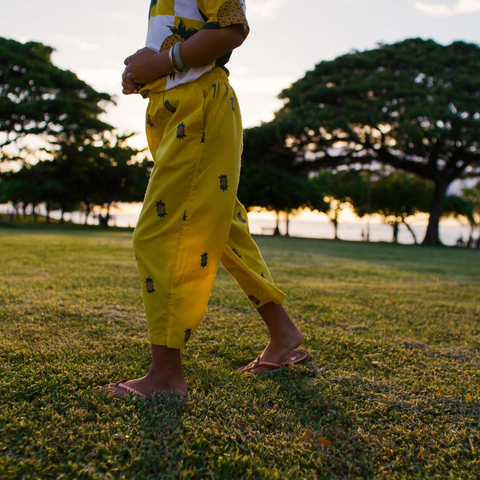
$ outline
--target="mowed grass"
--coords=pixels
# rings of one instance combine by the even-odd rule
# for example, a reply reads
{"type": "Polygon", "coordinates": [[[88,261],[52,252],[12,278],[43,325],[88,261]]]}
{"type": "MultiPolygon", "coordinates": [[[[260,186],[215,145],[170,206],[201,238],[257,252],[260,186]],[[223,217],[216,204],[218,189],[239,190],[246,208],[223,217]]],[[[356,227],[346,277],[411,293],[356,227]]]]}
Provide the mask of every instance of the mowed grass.
{"type": "Polygon", "coordinates": [[[63,229],[40,230],[0,229],[0,334],[1,338],[0,411],[0,478],[5,479],[383,479],[480,479],[480,251],[262,237],[256,238],[279,286],[289,294],[285,304],[305,335],[304,347],[312,354],[310,362],[260,376],[240,374],[235,368],[256,358],[268,340],[267,332],[255,311],[225,270],[220,267],[204,320],[183,355],[190,392],[185,400],[159,397],[146,400],[104,398],[94,387],[113,381],[143,375],[149,367],[149,346],[137,272],[131,246],[131,232],[63,229]]]}

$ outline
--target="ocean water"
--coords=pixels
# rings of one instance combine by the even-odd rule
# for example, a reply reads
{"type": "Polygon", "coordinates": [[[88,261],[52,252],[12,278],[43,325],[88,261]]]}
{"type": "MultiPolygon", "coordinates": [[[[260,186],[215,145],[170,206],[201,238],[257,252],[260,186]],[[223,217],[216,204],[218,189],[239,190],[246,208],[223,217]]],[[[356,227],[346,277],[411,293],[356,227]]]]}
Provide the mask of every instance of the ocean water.
{"type": "MultiPolygon", "coordinates": [[[[334,229],[332,223],[319,215],[317,220],[303,220],[291,216],[289,227],[289,233],[291,237],[296,237],[330,239],[334,239],[334,229]]],[[[439,230],[441,241],[446,245],[455,246],[458,239],[468,240],[470,233],[470,227],[451,221],[441,221],[439,230]]],[[[367,221],[360,221],[350,222],[339,222],[338,229],[338,236],[341,240],[352,241],[362,241],[365,237],[368,229],[367,221]]],[[[261,235],[272,235],[276,222],[273,216],[268,217],[254,213],[249,215],[249,224],[251,233],[261,235]]],[[[373,220],[370,224],[370,242],[391,242],[393,234],[392,226],[373,220]]],[[[109,225],[122,227],[135,227],[138,220],[140,207],[137,207],[138,213],[126,213],[118,212],[113,215],[109,225]]],[[[418,242],[422,242],[427,226],[425,221],[415,222],[416,216],[411,225],[418,242]]],[[[413,236],[404,225],[400,225],[398,236],[399,243],[406,244],[414,244],[413,236]]],[[[71,214],[66,214],[65,218],[76,223],[84,223],[84,215],[78,211],[71,214]]],[[[98,219],[93,215],[89,215],[88,224],[98,224],[98,219]]],[[[8,213],[12,208],[2,204],[0,208],[0,213],[8,213]]],[[[280,221],[280,233],[285,234],[285,221],[280,221]]],[[[52,217],[60,219],[60,212],[52,212],[52,217]]]]}
{"type": "MultiPolygon", "coordinates": [[[[334,239],[334,229],[332,223],[324,220],[314,221],[297,220],[293,217],[290,221],[289,228],[289,235],[294,237],[334,239]]],[[[470,232],[469,226],[445,224],[440,223],[440,239],[446,245],[455,245],[459,238],[468,239],[470,232]]],[[[352,241],[361,241],[367,230],[367,223],[350,223],[346,222],[338,224],[338,237],[343,240],[352,241]]],[[[276,220],[267,218],[258,218],[253,217],[248,219],[251,234],[271,235],[275,227],[276,220]]],[[[390,225],[379,223],[370,223],[370,242],[392,242],[393,230],[390,225]]],[[[120,213],[113,216],[111,224],[122,227],[134,227],[138,219],[138,214],[124,214],[120,213]]],[[[414,244],[413,236],[404,225],[400,225],[398,236],[399,243],[406,244],[414,244]]],[[[411,225],[418,242],[422,241],[426,231],[427,224],[411,225]]],[[[72,221],[81,223],[85,219],[81,214],[73,213],[72,221]]],[[[280,221],[280,233],[285,234],[285,221],[280,221]]],[[[98,222],[91,216],[88,222],[94,224],[98,222]]]]}

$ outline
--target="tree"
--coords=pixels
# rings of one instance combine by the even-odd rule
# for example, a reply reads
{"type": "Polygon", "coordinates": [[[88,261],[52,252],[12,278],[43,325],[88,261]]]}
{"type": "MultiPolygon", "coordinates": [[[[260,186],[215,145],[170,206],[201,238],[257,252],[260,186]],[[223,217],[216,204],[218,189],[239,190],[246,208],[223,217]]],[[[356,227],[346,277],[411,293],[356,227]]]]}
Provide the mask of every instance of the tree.
{"type": "Polygon", "coordinates": [[[355,170],[341,170],[336,172],[322,172],[312,178],[312,182],[317,193],[326,203],[328,207],[322,210],[328,217],[334,227],[334,239],[338,241],[338,218],[345,205],[349,203],[352,204],[354,198],[367,198],[367,185],[360,173],[355,170]]]}
{"type": "Polygon", "coordinates": [[[287,142],[312,170],[344,164],[364,164],[377,161],[430,180],[435,186],[433,199],[429,209],[430,217],[424,244],[439,244],[438,226],[448,187],[453,181],[466,173],[477,174],[480,167],[480,76],[477,71],[480,60],[480,46],[457,41],[448,46],[442,46],[431,40],[409,39],[392,45],[381,45],[375,50],[351,53],[330,61],[323,61],[279,96],[287,102],[274,120],[279,130],[289,132],[287,142]]]}
{"type": "Polygon", "coordinates": [[[244,131],[244,147],[243,151],[241,176],[238,196],[248,210],[254,207],[262,207],[277,213],[277,225],[274,233],[279,235],[279,224],[280,212],[286,212],[287,234],[290,214],[303,207],[311,208],[315,202],[316,208],[326,208],[322,198],[317,198],[317,193],[309,179],[304,164],[298,161],[295,153],[284,144],[282,136],[273,124],[265,124],[244,131]]]}
{"type": "MultiPolygon", "coordinates": [[[[478,182],[475,187],[463,190],[463,196],[465,199],[473,204],[473,221],[470,221],[470,223],[472,230],[469,240],[469,245],[474,246],[473,241],[473,234],[475,227],[480,227],[480,182],[478,182]]],[[[480,232],[478,232],[475,248],[480,249],[480,232]]]]}
{"type": "MultiPolygon", "coordinates": [[[[470,226],[470,232],[468,240],[465,243],[461,237],[459,240],[458,245],[463,244],[468,248],[475,245],[474,234],[475,230],[480,224],[480,182],[476,187],[472,188],[463,189],[462,195],[450,195],[446,198],[443,216],[447,217],[451,216],[459,220],[465,218],[470,226]]],[[[480,234],[476,242],[476,248],[480,248],[480,234]]]]}
{"type": "Polygon", "coordinates": [[[140,162],[135,162],[131,159],[140,152],[128,146],[127,142],[129,135],[121,137],[113,137],[105,141],[103,145],[86,158],[91,172],[83,190],[85,196],[82,201],[85,206],[87,216],[89,207],[98,205],[105,209],[105,214],[99,216],[100,222],[103,226],[107,226],[110,218],[110,207],[118,202],[139,202],[143,200],[148,182],[150,170],[150,162],[145,158],[140,162]]]}
{"type": "Polygon", "coordinates": [[[32,165],[26,164],[16,173],[10,172],[4,175],[3,183],[4,187],[0,193],[0,202],[10,201],[15,205],[21,205],[45,203],[47,211],[47,221],[49,221],[49,212],[54,209],[61,210],[61,222],[65,212],[81,209],[85,212],[85,224],[90,213],[96,205],[104,208],[106,213],[100,217],[106,227],[110,216],[110,207],[117,202],[142,201],[148,181],[150,167],[146,157],[139,163],[131,159],[140,152],[127,145],[128,136],[118,137],[110,134],[104,136],[103,141],[98,144],[90,144],[80,147],[75,144],[62,146],[61,153],[51,161],[45,161],[32,165]]]}
{"type": "Polygon", "coordinates": [[[98,92],[81,80],[72,72],[59,69],[51,61],[52,48],[36,42],[21,43],[0,37],[0,133],[0,154],[3,159],[24,159],[28,151],[25,144],[21,145],[21,140],[28,135],[41,135],[44,140],[50,144],[47,150],[52,153],[51,145],[60,142],[64,144],[83,143],[95,135],[113,129],[97,117],[104,112],[104,106],[113,99],[107,94],[98,92]],[[10,146],[15,146],[16,152],[12,153],[10,146]]]}
{"type": "Polygon", "coordinates": [[[98,92],[81,80],[72,72],[59,69],[51,61],[52,48],[39,43],[31,42],[24,44],[11,40],[0,38],[0,132],[0,149],[3,159],[23,160],[23,167],[16,173],[5,174],[1,185],[0,198],[25,208],[27,204],[45,203],[48,215],[51,209],[60,209],[63,217],[64,213],[82,208],[85,212],[85,222],[93,207],[99,205],[105,208],[106,214],[102,218],[108,224],[110,206],[117,201],[140,201],[143,197],[148,179],[148,167],[146,159],[139,163],[131,161],[139,152],[127,145],[128,136],[117,136],[111,132],[113,127],[100,120],[99,115],[104,112],[105,105],[113,99],[107,94],[98,92]],[[44,147],[36,150],[44,152],[40,161],[28,164],[28,142],[22,140],[30,134],[42,139],[44,147]]]}
{"type": "Polygon", "coordinates": [[[0,204],[11,202],[18,219],[21,208],[24,213],[27,206],[26,201],[27,195],[32,195],[31,189],[29,190],[27,181],[24,172],[17,174],[14,179],[12,172],[4,172],[0,174],[1,181],[0,186],[0,204]]]}
{"type": "Polygon", "coordinates": [[[381,215],[386,223],[391,224],[393,231],[392,243],[397,243],[398,239],[399,226],[403,223],[412,235],[415,244],[419,243],[414,232],[407,222],[407,217],[428,211],[433,195],[433,189],[430,182],[411,174],[403,172],[393,172],[385,174],[385,172],[375,172],[373,177],[366,181],[370,181],[371,199],[369,208],[366,195],[359,196],[352,194],[351,198],[355,213],[361,217],[370,212],[381,215]]]}

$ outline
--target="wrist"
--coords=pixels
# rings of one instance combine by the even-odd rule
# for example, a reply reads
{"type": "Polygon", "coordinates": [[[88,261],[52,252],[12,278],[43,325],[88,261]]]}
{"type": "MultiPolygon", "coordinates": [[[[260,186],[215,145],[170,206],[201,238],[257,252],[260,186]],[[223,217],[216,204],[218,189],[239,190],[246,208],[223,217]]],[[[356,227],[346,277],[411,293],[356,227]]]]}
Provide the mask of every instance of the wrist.
{"type": "Polygon", "coordinates": [[[157,53],[153,67],[156,73],[158,78],[168,75],[174,72],[171,64],[169,58],[169,50],[161,52],[157,52],[157,53]]]}

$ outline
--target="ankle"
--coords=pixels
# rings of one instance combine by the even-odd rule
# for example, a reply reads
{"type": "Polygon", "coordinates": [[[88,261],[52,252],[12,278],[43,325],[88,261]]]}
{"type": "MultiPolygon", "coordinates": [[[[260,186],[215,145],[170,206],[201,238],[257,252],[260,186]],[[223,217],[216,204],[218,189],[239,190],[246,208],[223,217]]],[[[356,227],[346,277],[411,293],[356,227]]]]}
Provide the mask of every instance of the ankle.
{"type": "Polygon", "coordinates": [[[299,329],[294,325],[284,328],[277,328],[270,330],[270,334],[271,342],[278,344],[287,344],[296,343],[300,344],[303,340],[303,335],[299,329]]]}
{"type": "Polygon", "coordinates": [[[145,377],[156,383],[168,384],[175,383],[179,381],[185,381],[183,371],[179,371],[171,369],[157,369],[152,366],[145,377]]]}

